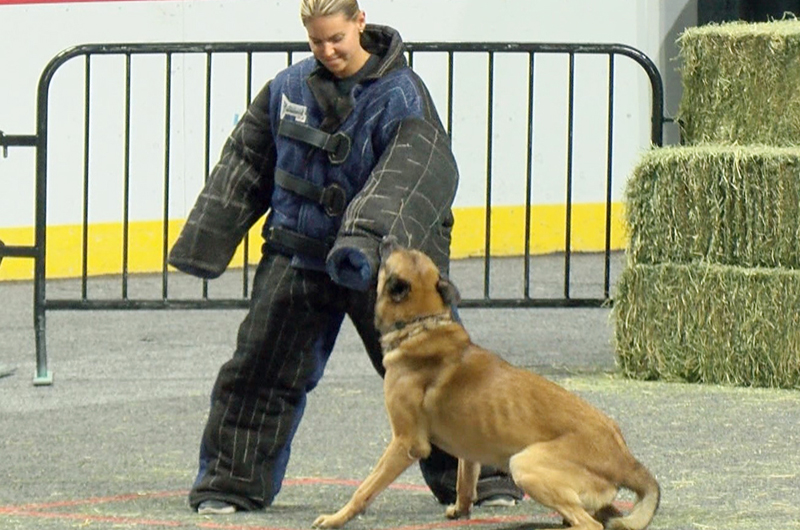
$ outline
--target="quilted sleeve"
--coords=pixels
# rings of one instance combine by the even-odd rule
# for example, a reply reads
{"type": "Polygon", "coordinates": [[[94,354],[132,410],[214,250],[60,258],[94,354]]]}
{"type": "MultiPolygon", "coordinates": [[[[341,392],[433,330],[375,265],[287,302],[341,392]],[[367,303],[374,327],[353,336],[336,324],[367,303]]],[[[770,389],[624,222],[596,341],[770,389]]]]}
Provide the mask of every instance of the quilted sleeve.
{"type": "Polygon", "coordinates": [[[327,259],[327,271],[336,282],[347,287],[362,290],[369,288],[374,280],[379,266],[379,244],[385,235],[394,235],[401,245],[425,251],[443,271],[447,271],[449,260],[450,233],[453,225],[452,208],[458,182],[458,170],[451,150],[449,137],[436,123],[420,118],[409,118],[401,121],[392,140],[375,167],[362,190],[354,197],[347,209],[335,243],[327,259]]]}
{"type": "Polygon", "coordinates": [[[203,278],[216,278],[226,269],[244,235],[268,210],[274,185],[274,170],[276,157],[275,146],[269,118],[269,83],[255,98],[233,130],[223,148],[220,159],[212,171],[205,185],[197,199],[181,232],[169,255],[169,264],[184,272],[203,278]]]}

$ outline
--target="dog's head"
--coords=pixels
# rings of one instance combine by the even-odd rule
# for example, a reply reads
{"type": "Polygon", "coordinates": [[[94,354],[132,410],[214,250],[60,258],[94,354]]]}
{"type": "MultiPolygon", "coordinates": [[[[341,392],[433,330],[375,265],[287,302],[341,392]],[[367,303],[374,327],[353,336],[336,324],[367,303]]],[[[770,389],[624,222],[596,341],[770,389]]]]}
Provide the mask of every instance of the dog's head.
{"type": "Polygon", "coordinates": [[[405,324],[424,317],[450,312],[450,306],[457,304],[460,300],[460,296],[456,288],[439,270],[433,261],[423,252],[402,248],[393,237],[385,237],[381,245],[381,265],[378,276],[377,295],[375,314],[376,327],[382,334],[405,324]]]}

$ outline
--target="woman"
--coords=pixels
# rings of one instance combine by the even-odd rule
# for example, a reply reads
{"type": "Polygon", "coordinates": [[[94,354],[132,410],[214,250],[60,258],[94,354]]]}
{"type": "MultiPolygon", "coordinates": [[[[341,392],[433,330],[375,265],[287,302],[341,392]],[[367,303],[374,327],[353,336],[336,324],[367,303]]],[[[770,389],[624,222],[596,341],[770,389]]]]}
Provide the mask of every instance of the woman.
{"type": "MultiPolygon", "coordinates": [[[[227,513],[268,507],[280,489],[289,456],[291,440],[300,421],[308,393],[318,383],[345,314],[351,318],[377,371],[383,375],[379,337],[372,323],[379,242],[384,235],[394,235],[401,244],[426,251],[445,273],[448,267],[453,201],[459,176],[448,139],[424,83],[408,68],[400,35],[391,28],[367,24],[356,0],[301,0],[301,16],[314,56],[286,68],[263,88],[234,129],[170,256],[170,263],[181,270],[208,279],[222,274],[245,232],[268,210],[263,255],[255,274],[250,310],[240,327],[234,357],[222,366],[213,390],[211,409],[201,443],[199,472],[188,501],[200,513],[227,513]]],[[[421,465],[425,479],[440,502],[453,502],[456,460],[438,450],[421,465]]],[[[486,476],[478,493],[483,497],[519,493],[507,476],[486,476]]]]}

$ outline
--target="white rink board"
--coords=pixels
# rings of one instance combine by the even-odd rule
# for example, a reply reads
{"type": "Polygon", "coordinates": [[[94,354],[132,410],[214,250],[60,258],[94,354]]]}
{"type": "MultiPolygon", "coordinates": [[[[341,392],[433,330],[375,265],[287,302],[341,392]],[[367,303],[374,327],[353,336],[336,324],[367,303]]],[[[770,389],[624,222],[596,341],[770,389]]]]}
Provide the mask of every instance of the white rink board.
{"type": "MultiPolygon", "coordinates": [[[[35,102],[38,79],[46,63],[61,50],[83,43],[135,42],[302,41],[306,36],[298,18],[298,1],[230,0],[144,0],[0,5],[0,62],[3,66],[0,88],[0,129],[7,134],[35,134],[35,102]]],[[[468,41],[591,42],[621,43],[634,46],[659,61],[662,37],[676,2],[645,0],[486,1],[458,0],[362,0],[369,22],[392,24],[407,41],[468,41]]],[[[92,59],[89,95],[91,128],[89,222],[118,222],[123,206],[125,78],[125,58],[99,57],[92,59]]],[[[132,61],[130,144],[130,220],[157,220],[163,211],[165,66],[162,58],[135,57],[132,61]]],[[[51,89],[48,224],[79,224],[83,173],[84,59],[69,60],[55,76],[51,89]]],[[[201,186],[205,168],[205,56],[175,57],[171,70],[170,218],[184,218],[201,186]]],[[[492,186],[493,205],[517,205],[525,203],[527,55],[497,57],[495,63],[492,186]]],[[[563,203],[565,196],[567,113],[567,56],[538,57],[535,65],[534,154],[534,204],[563,203]]],[[[486,194],[487,55],[457,56],[454,67],[453,140],[462,177],[456,207],[483,206],[486,194]]],[[[574,201],[584,203],[604,202],[607,106],[607,60],[603,57],[577,57],[575,87],[574,201]]],[[[627,175],[650,138],[650,90],[644,74],[630,59],[620,57],[616,63],[614,178],[613,201],[621,201],[627,175]]],[[[215,162],[224,141],[246,103],[244,55],[213,59],[210,164],[215,162]]],[[[25,227],[33,225],[33,157],[31,148],[10,148],[8,158],[0,158],[0,227],[25,227]]],[[[416,55],[414,67],[427,82],[444,121],[446,114],[446,57],[416,55]]],[[[254,59],[252,95],[285,63],[285,57],[254,59]]]]}

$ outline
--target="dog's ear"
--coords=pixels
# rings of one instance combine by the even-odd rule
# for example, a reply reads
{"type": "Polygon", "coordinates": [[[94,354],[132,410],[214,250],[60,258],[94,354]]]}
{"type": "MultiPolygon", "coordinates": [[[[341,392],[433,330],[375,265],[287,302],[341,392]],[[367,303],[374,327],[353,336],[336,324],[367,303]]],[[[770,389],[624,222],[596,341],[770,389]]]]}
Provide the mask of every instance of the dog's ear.
{"type": "Polygon", "coordinates": [[[385,291],[393,302],[399,303],[405,300],[408,296],[411,290],[411,284],[407,281],[394,274],[392,274],[387,278],[385,286],[385,291]]]}
{"type": "Polygon", "coordinates": [[[387,235],[382,238],[379,251],[381,262],[385,261],[389,256],[393,252],[402,248],[398,241],[396,237],[392,235],[387,235]]]}
{"type": "Polygon", "coordinates": [[[437,289],[446,306],[457,306],[461,300],[460,294],[457,288],[449,279],[446,275],[440,275],[437,285],[437,289]]]}

